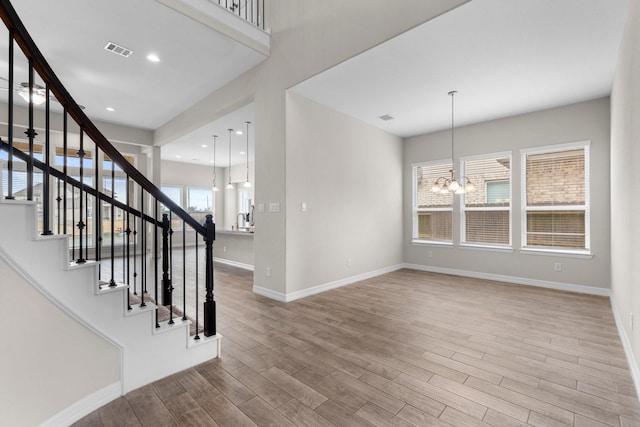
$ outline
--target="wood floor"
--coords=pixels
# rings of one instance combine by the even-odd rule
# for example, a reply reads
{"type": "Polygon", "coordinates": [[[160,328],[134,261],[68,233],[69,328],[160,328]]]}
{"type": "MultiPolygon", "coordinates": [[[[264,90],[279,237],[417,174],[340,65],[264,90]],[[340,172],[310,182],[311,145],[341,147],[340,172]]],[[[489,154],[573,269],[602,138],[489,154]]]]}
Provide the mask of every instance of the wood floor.
{"type": "Polygon", "coordinates": [[[82,419],[75,426],[440,426],[640,426],[640,408],[607,298],[408,270],[399,271],[286,304],[254,295],[251,290],[252,273],[216,264],[216,290],[219,330],[223,337],[221,358],[198,366],[132,392],[82,419]]]}

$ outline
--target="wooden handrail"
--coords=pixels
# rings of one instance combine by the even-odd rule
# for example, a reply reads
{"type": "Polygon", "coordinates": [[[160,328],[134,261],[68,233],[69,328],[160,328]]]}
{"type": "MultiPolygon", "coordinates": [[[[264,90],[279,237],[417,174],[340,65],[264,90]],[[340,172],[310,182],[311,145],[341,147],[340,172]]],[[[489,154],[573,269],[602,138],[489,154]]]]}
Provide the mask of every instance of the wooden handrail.
{"type": "Polygon", "coordinates": [[[26,29],[9,0],[0,0],[0,16],[7,27],[13,31],[14,39],[27,58],[31,60],[34,68],[63,107],[66,113],[70,115],[80,127],[80,132],[83,132],[131,178],[136,182],[147,192],[167,207],[182,220],[189,225],[201,235],[206,236],[206,227],[190,215],[166,195],[143,174],[125,159],[123,155],[114,147],[87,116],[62,84],[38,48],[26,29]]]}

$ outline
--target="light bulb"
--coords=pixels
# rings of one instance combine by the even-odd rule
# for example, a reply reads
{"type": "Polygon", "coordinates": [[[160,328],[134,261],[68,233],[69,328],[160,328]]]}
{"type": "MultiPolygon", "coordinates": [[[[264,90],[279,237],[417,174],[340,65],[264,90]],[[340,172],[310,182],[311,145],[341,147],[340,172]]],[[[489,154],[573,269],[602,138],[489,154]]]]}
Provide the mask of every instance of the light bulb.
{"type": "Polygon", "coordinates": [[[249,181],[245,181],[244,185],[243,186],[243,187],[248,188],[250,188],[252,186],[250,182],[249,181]]]}
{"type": "Polygon", "coordinates": [[[449,185],[449,190],[453,192],[456,192],[460,186],[458,182],[456,180],[452,180],[452,181],[449,185]]]}
{"type": "Polygon", "coordinates": [[[232,190],[234,188],[232,184],[230,183],[228,183],[226,187],[227,190],[232,190]]]}

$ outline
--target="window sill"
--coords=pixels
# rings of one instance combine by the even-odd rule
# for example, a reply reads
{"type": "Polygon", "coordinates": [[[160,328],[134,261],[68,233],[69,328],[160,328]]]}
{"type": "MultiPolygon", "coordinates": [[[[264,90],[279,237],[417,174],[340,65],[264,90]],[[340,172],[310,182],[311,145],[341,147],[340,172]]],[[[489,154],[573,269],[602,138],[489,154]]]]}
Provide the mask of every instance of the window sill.
{"type": "Polygon", "coordinates": [[[477,250],[490,252],[509,253],[514,253],[514,249],[511,247],[497,246],[483,245],[465,244],[461,244],[459,249],[472,250],[477,250]]]}
{"type": "Polygon", "coordinates": [[[593,253],[586,251],[571,251],[561,250],[543,249],[523,248],[519,250],[519,254],[528,255],[553,256],[560,257],[582,259],[591,259],[595,256],[593,253]]]}
{"type": "Polygon", "coordinates": [[[417,239],[413,239],[412,241],[412,245],[423,246],[432,246],[445,247],[449,247],[453,248],[453,243],[451,242],[444,242],[428,240],[417,239]]]}

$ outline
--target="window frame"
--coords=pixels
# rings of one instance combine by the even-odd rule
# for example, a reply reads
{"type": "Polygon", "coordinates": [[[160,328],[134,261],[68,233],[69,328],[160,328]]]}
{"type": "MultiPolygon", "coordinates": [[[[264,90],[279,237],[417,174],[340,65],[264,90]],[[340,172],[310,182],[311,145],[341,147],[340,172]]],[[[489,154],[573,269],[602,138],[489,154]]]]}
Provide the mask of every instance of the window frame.
{"type": "Polygon", "coordinates": [[[427,161],[412,164],[412,243],[417,244],[423,244],[447,246],[453,246],[455,224],[454,223],[454,201],[453,194],[451,194],[452,200],[451,207],[435,208],[419,208],[417,202],[417,171],[419,167],[437,166],[450,165],[450,168],[454,168],[452,159],[441,159],[439,160],[427,161]],[[419,237],[419,216],[421,212],[451,212],[451,240],[438,240],[419,237]]]}
{"type": "Polygon", "coordinates": [[[521,166],[521,251],[525,252],[540,253],[553,253],[573,255],[584,255],[591,256],[591,241],[590,194],[591,190],[590,165],[590,140],[572,142],[528,148],[520,150],[521,166]],[[527,207],[527,182],[526,178],[527,170],[526,168],[527,156],[533,154],[549,154],[557,152],[576,150],[579,149],[584,149],[584,206],[580,205],[564,205],[560,206],[554,205],[535,206],[527,207]],[[527,214],[532,211],[584,211],[584,236],[585,248],[576,248],[557,246],[527,246],[527,214]]]}
{"type": "MultiPolygon", "coordinates": [[[[460,247],[467,247],[485,248],[496,249],[513,249],[513,155],[512,151],[504,151],[461,157],[459,166],[460,176],[465,176],[467,167],[466,162],[470,161],[488,159],[496,159],[508,157],[511,166],[509,169],[509,207],[500,206],[490,207],[473,207],[467,208],[466,203],[467,197],[466,193],[461,195],[459,207],[460,209],[459,223],[460,229],[460,247]],[[509,223],[508,235],[509,241],[507,244],[477,242],[470,242],[466,241],[466,211],[473,212],[508,211],[509,223]]],[[[486,190],[486,183],[491,181],[484,181],[485,187],[485,201],[488,194],[486,190]]],[[[473,184],[477,186],[481,184],[472,180],[473,184]]],[[[505,179],[500,179],[500,181],[505,181],[505,179]]]]}

